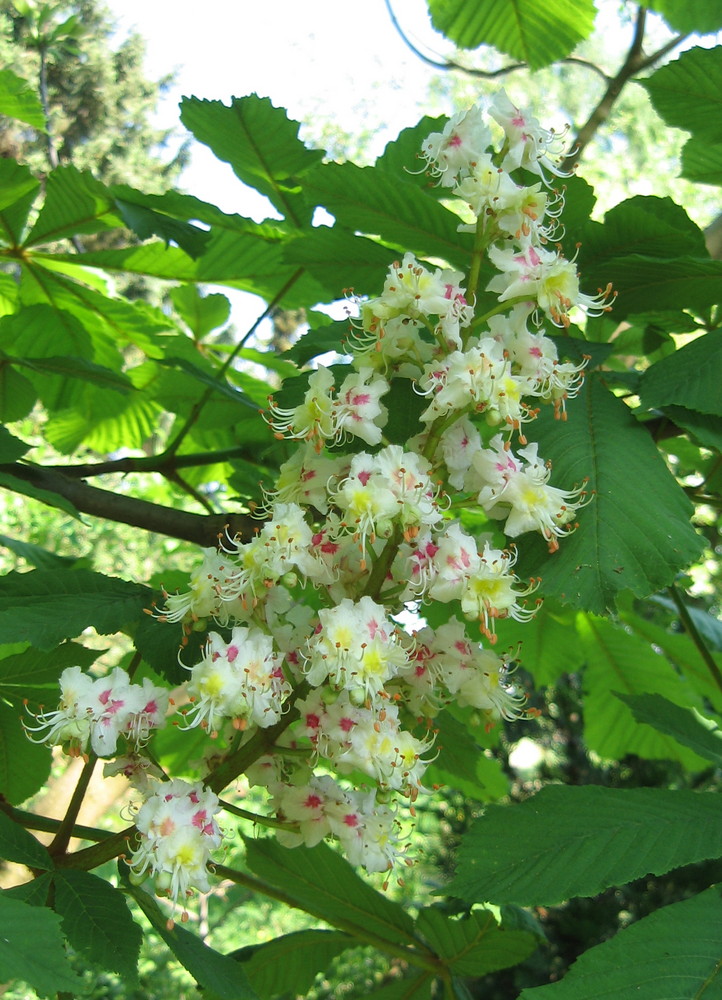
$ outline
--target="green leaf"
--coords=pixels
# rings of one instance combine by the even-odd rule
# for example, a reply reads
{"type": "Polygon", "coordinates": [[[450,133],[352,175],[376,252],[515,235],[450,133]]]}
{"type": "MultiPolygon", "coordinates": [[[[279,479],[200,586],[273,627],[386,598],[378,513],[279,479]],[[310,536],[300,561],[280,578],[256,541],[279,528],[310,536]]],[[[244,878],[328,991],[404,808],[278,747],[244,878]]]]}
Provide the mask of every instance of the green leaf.
{"type": "Polygon", "coordinates": [[[334,957],[358,943],[353,938],[337,931],[315,930],[304,930],[280,936],[264,944],[248,946],[234,952],[229,955],[240,963],[258,997],[273,998],[289,993],[295,995],[310,988],[317,974],[325,971],[334,957]]]}
{"type": "Polygon", "coordinates": [[[31,868],[48,871],[54,867],[53,862],[47,850],[37,839],[0,809],[0,856],[3,860],[17,863],[31,868]]]}
{"type": "Polygon", "coordinates": [[[167,916],[160,909],[156,901],[141,888],[126,883],[128,891],[163,940],[178,960],[202,988],[211,992],[217,1000],[257,1000],[257,995],[251,987],[241,966],[230,957],[222,954],[207,946],[190,932],[176,924],[169,929],[167,916]]]}
{"type": "Polygon", "coordinates": [[[554,684],[563,673],[578,671],[584,662],[584,655],[575,626],[575,612],[547,598],[529,622],[519,623],[510,618],[496,621],[498,648],[520,646],[518,657],[522,664],[533,676],[536,686],[554,684]]]}
{"type": "MultiPolygon", "coordinates": [[[[217,371],[207,371],[186,359],[173,356],[168,356],[156,363],[171,368],[179,369],[201,384],[212,389],[215,394],[222,396],[241,406],[250,407],[254,412],[258,412],[258,403],[250,399],[243,393],[232,387],[223,377],[219,379],[217,371]]],[[[265,392],[267,388],[263,382],[265,392]]]]}
{"type": "Polygon", "coordinates": [[[716,767],[722,767],[722,731],[714,720],[706,718],[694,709],[683,708],[658,694],[648,694],[632,696],[614,692],[616,696],[624,701],[630,708],[637,722],[644,723],[672,737],[680,743],[694,751],[698,756],[712,762],[716,767]]]}
{"type": "Polygon", "coordinates": [[[351,331],[349,320],[338,320],[320,329],[311,329],[300,337],[298,341],[288,350],[284,352],[283,357],[295,362],[300,366],[304,365],[310,360],[330,351],[334,351],[342,355],[347,353],[345,342],[351,331]]]}
{"type": "Polygon", "coordinates": [[[682,428],[700,445],[714,451],[722,452],[722,419],[678,406],[663,406],[662,411],[674,425],[682,428]]]}
{"type": "Polygon", "coordinates": [[[421,911],[416,922],[417,930],[424,936],[438,956],[453,973],[460,976],[481,976],[522,962],[536,949],[538,942],[534,936],[524,931],[504,930],[499,927],[493,913],[485,910],[474,910],[465,920],[447,916],[438,909],[426,908],[421,911]]]}
{"type": "Polygon", "coordinates": [[[699,337],[649,367],[642,375],[639,395],[643,405],[655,409],[672,403],[701,413],[722,416],[722,403],[719,374],[722,370],[722,331],[716,330],[699,337]]]}
{"type": "Polygon", "coordinates": [[[53,357],[39,358],[13,358],[13,363],[17,365],[38,373],[62,375],[67,378],[75,378],[92,383],[105,389],[123,393],[133,390],[133,384],[126,376],[103,366],[98,365],[79,357],[53,357]]]}
{"type": "Polygon", "coordinates": [[[90,963],[102,969],[117,972],[129,986],[137,982],[137,965],[142,939],[141,929],[133,920],[123,894],[103,879],[88,872],[69,870],[59,870],[54,873],[54,909],[61,916],[63,929],[72,947],[90,963]]]}
{"type": "Polygon", "coordinates": [[[420,975],[410,976],[394,981],[367,995],[368,1000],[430,1000],[433,977],[427,971],[420,975]]]}
{"type": "Polygon", "coordinates": [[[273,838],[260,838],[253,840],[246,838],[247,864],[252,872],[280,890],[299,907],[342,930],[347,929],[350,922],[381,940],[403,945],[418,943],[413,933],[413,922],[407,913],[397,904],[373,889],[356,874],[348,863],[323,842],[312,849],[301,847],[289,849],[280,846],[273,838]]]}
{"type": "Polygon", "coordinates": [[[0,893],[0,925],[3,929],[0,935],[0,980],[4,983],[17,978],[27,983],[43,997],[55,997],[58,992],[66,991],[74,996],[82,990],[82,983],[69,964],[60,930],[60,918],[47,908],[33,906],[0,893]]]}
{"type": "Polygon", "coordinates": [[[125,224],[143,240],[159,235],[168,245],[172,242],[194,259],[202,255],[211,236],[210,232],[188,222],[182,221],[148,207],[123,198],[115,197],[115,204],[125,224]]]}
{"type": "Polygon", "coordinates": [[[46,132],[46,122],[41,103],[34,89],[27,80],[8,69],[2,69],[0,73],[0,114],[7,117],[18,119],[40,132],[46,132]]]}
{"type": "Polygon", "coordinates": [[[6,896],[34,906],[44,907],[48,905],[48,898],[52,888],[53,875],[51,871],[46,871],[24,883],[15,886],[4,891],[6,896]]]}
{"type": "Polygon", "coordinates": [[[722,816],[722,800],[716,795],[679,790],[651,789],[615,789],[598,786],[569,787],[552,784],[522,803],[510,806],[490,805],[462,840],[456,874],[447,891],[469,902],[516,903],[523,906],[550,905],[578,896],[592,896],[613,885],[620,885],[651,873],[658,875],[677,867],[720,856],[719,827],[722,816]]]}
{"type": "Polygon", "coordinates": [[[722,182],[722,142],[711,143],[703,139],[690,138],[683,147],[681,157],[681,176],[693,182],[721,186],[722,182]]]}
{"type": "Polygon", "coordinates": [[[45,202],[34,225],[24,241],[24,246],[28,247],[51,242],[74,235],[95,233],[118,227],[122,222],[107,188],[88,171],[81,171],[71,165],[64,165],[51,170],[47,177],[45,202]]]}
{"type": "Polygon", "coordinates": [[[101,634],[111,634],[128,627],[142,615],[144,607],[149,605],[152,592],[143,586],[83,569],[60,572],[36,570],[26,573],[11,572],[0,579],[0,642],[17,642],[27,638],[36,648],[48,650],[64,639],[78,636],[87,626],[92,626],[101,634]]]}
{"type": "Polygon", "coordinates": [[[691,505],[665,465],[647,431],[636,420],[626,405],[607,390],[602,376],[592,373],[585,381],[582,391],[570,406],[568,422],[555,421],[548,408],[543,408],[533,427],[533,437],[540,442],[539,454],[553,463],[551,484],[569,489],[589,476],[589,489],[594,491],[593,499],[579,514],[579,527],[574,533],[561,539],[559,551],[549,556],[541,538],[525,536],[517,571],[522,577],[542,576],[542,593],[552,595],[571,605],[599,613],[614,607],[616,595],[627,588],[638,596],[645,596],[672,583],[677,572],[691,563],[701,551],[701,541],[690,525],[691,505]],[[637,484],[645,483],[642,495],[637,484]],[[654,517],[649,516],[653,504],[654,517]]]}
{"type": "Polygon", "coordinates": [[[714,143],[722,140],[722,93],[718,85],[722,72],[722,52],[719,47],[708,48],[696,47],[683,52],[678,59],[660,68],[649,77],[638,82],[647,90],[655,109],[668,125],[691,132],[696,138],[714,143]]]}
{"type": "Polygon", "coordinates": [[[428,781],[434,784],[448,785],[479,801],[494,801],[508,794],[509,783],[497,760],[485,757],[483,749],[474,738],[474,733],[447,711],[442,711],[434,721],[434,727],[437,731],[436,748],[438,755],[427,771],[428,781]]]}
{"type": "MultiPolygon", "coordinates": [[[[42,788],[49,778],[52,760],[50,748],[29,741],[23,726],[19,709],[0,702],[0,794],[13,805],[20,805],[42,788]]],[[[27,722],[32,725],[32,719],[26,715],[27,722]]]]}
{"type": "Polygon", "coordinates": [[[298,137],[299,123],[289,119],[283,109],[274,107],[270,100],[253,95],[232,99],[230,107],[218,102],[185,97],[181,103],[181,121],[194,135],[197,140],[209,146],[218,158],[229,163],[236,174],[242,181],[267,196],[273,205],[289,222],[299,226],[310,222],[312,206],[305,205],[298,192],[298,178],[305,174],[321,160],[323,151],[307,149],[298,137]]]}
{"type": "Polygon", "coordinates": [[[10,433],[5,426],[0,426],[0,463],[10,463],[14,462],[23,456],[31,447],[31,445],[21,440],[10,433]]]}
{"type": "Polygon", "coordinates": [[[202,295],[195,285],[183,285],[170,290],[170,297],[174,307],[191,331],[195,340],[201,341],[212,331],[227,324],[230,314],[230,302],[226,296],[217,293],[202,295]]]}
{"type": "Polygon", "coordinates": [[[474,49],[484,45],[493,47],[505,54],[528,64],[531,69],[541,68],[568,56],[577,45],[591,34],[596,12],[593,0],[547,0],[542,4],[529,0],[487,0],[479,4],[470,4],[464,0],[428,0],[433,26],[462,48],[474,49]]]}
{"type": "Polygon", "coordinates": [[[37,399],[37,393],[34,386],[26,377],[15,371],[7,358],[0,360],[0,421],[10,423],[23,418],[31,411],[37,399]]]}
{"type": "Polygon", "coordinates": [[[87,670],[104,651],[90,648],[74,642],[65,642],[50,650],[44,651],[31,647],[21,652],[12,654],[0,659],[0,697],[4,698],[16,707],[20,706],[25,698],[36,701],[45,699],[49,690],[56,697],[58,693],[58,679],[63,670],[72,666],[78,666],[87,670]]]}
{"type": "Polygon", "coordinates": [[[607,212],[603,224],[591,222],[584,227],[579,260],[583,275],[593,268],[593,282],[607,284],[602,278],[606,261],[637,254],[650,258],[708,257],[703,232],[689,217],[685,210],[668,197],[646,196],[639,195],[625,200],[607,212]]]}
{"type": "Polygon", "coordinates": [[[718,0],[708,0],[704,3],[691,4],[686,0],[650,0],[648,6],[662,14],[669,25],[677,32],[686,34],[690,33],[703,34],[722,30],[722,3],[718,0]]]}
{"type": "Polygon", "coordinates": [[[345,227],[372,236],[377,236],[391,245],[420,255],[441,257],[453,265],[464,268],[468,267],[473,241],[471,234],[456,232],[460,219],[426,192],[395,174],[386,174],[374,167],[363,168],[348,162],[325,164],[309,178],[305,188],[345,227]]]}
{"type": "Polygon", "coordinates": [[[304,266],[334,298],[342,298],[345,292],[355,290],[362,294],[380,290],[389,267],[399,257],[398,252],[340,228],[318,227],[290,243],[284,253],[284,259],[291,264],[304,266]]]}
{"type": "Polygon", "coordinates": [[[612,939],[590,949],[579,957],[561,982],[537,988],[523,990],[519,1000],[630,1000],[686,1000],[690,998],[713,1000],[722,996],[722,904],[720,887],[713,887],[692,898],[662,908],[620,932],[612,939]]]}
{"type": "Polygon", "coordinates": [[[620,759],[628,754],[636,754],[642,758],[679,760],[692,770],[702,770],[706,762],[659,731],[637,725],[623,700],[609,698],[610,691],[631,695],[652,693],[663,695],[679,704],[700,704],[699,696],[680,676],[666,658],[649,643],[602,618],[579,615],[578,626],[587,658],[587,666],[583,678],[585,693],[585,739],[589,747],[606,759],[620,759]]]}
{"type": "Polygon", "coordinates": [[[27,167],[21,165],[10,159],[0,158],[0,236],[5,243],[11,245],[19,243],[31,207],[40,189],[40,184],[27,167]]]}
{"type": "Polygon", "coordinates": [[[22,495],[30,497],[59,510],[82,522],[82,516],[72,503],[59,494],[52,491],[37,487],[20,477],[8,472],[0,471],[0,487],[22,495]]]}
{"type": "Polygon", "coordinates": [[[0,535],[0,546],[4,546],[9,549],[17,556],[23,559],[31,565],[38,568],[54,570],[71,568],[76,563],[76,558],[60,556],[32,543],[26,542],[4,535],[0,535]]]}

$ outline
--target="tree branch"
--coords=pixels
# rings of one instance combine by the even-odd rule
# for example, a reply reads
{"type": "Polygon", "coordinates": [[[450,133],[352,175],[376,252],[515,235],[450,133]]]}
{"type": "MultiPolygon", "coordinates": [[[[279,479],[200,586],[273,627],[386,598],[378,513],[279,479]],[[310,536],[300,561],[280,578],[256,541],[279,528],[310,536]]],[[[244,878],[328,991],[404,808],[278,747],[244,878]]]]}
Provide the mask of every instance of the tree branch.
{"type": "Polygon", "coordinates": [[[183,468],[211,465],[237,459],[241,459],[251,464],[255,464],[258,458],[257,454],[251,454],[245,446],[237,446],[217,451],[168,455],[166,452],[155,455],[134,457],[130,456],[93,463],[85,463],[74,465],[48,465],[43,467],[47,470],[60,473],[69,478],[82,478],[117,473],[139,472],[146,473],[157,472],[167,477],[183,468]]]}
{"type": "Polygon", "coordinates": [[[208,547],[216,545],[219,536],[228,530],[229,535],[249,539],[259,526],[259,521],[246,514],[199,514],[175,509],[91,486],[84,482],[67,477],[60,472],[29,464],[0,465],[0,473],[5,473],[41,489],[57,494],[67,500],[80,512],[208,547]]]}

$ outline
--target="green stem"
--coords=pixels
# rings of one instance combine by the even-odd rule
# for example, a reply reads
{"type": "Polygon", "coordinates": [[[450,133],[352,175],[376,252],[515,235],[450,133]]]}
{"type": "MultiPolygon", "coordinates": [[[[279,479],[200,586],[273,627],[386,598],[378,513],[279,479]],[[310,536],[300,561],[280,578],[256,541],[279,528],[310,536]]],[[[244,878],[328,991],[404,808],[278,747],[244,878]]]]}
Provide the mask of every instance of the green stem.
{"type": "Polygon", "coordinates": [[[485,229],[486,217],[482,215],[478,218],[474,238],[474,243],[471,256],[471,263],[467,281],[466,299],[475,308],[482,261],[489,241],[485,229]]]}
{"type": "Polygon", "coordinates": [[[96,754],[91,753],[84,765],[70,801],[66,814],[62,820],[52,841],[48,848],[50,854],[54,857],[65,854],[72,835],[73,828],[89,785],[98,758],[96,754]]]}
{"type": "Polygon", "coordinates": [[[223,809],[231,814],[250,821],[256,825],[271,828],[277,828],[294,832],[298,832],[298,824],[291,823],[282,821],[269,816],[262,816],[236,806],[224,800],[219,800],[220,805],[223,809]]]}
{"type": "MultiPolygon", "coordinates": [[[[299,268],[284,285],[274,297],[244,335],[235,346],[219,370],[215,381],[220,381],[247,341],[255,332],[262,321],[268,317],[304,272],[304,268],[299,268]]],[[[209,385],[192,409],[187,419],[174,439],[163,452],[162,458],[167,460],[170,456],[174,456],[183,441],[197,420],[200,413],[211,397],[215,389],[209,385]]]]}
{"type": "MultiPolygon", "coordinates": [[[[63,821],[39,815],[15,808],[6,803],[0,802],[0,807],[3,812],[25,829],[51,833],[57,833],[63,821]]],[[[109,831],[104,831],[97,828],[76,824],[72,828],[71,834],[73,838],[98,842],[106,840],[114,835],[109,831]]]]}
{"type": "MultiPolygon", "coordinates": [[[[362,942],[373,946],[387,953],[403,959],[411,964],[430,971],[443,977],[444,967],[440,960],[428,950],[423,951],[397,944],[373,933],[351,920],[333,917],[333,927],[350,934],[362,942]]],[[[218,877],[223,878],[274,899],[292,908],[299,909],[318,919],[328,922],[328,917],[319,909],[305,903],[301,904],[298,900],[262,880],[222,865],[212,864],[212,869],[218,877]]],[[[423,942],[417,941],[419,949],[424,948],[423,942]]]]}
{"type": "Polygon", "coordinates": [[[676,585],[672,584],[669,588],[670,595],[676,607],[683,626],[697,648],[704,662],[711,674],[718,688],[722,691],[722,674],[712,655],[695,625],[693,620],[676,585]]]}
{"type": "Polygon", "coordinates": [[[388,539],[383,549],[375,561],[373,567],[363,591],[363,596],[369,596],[376,600],[398,551],[403,535],[400,527],[396,526],[392,534],[388,539]]]}
{"type": "Polygon", "coordinates": [[[124,830],[109,836],[101,842],[97,843],[92,846],[70,854],[64,854],[55,858],[56,867],[89,871],[126,853],[129,849],[129,843],[138,835],[135,825],[124,830]]]}

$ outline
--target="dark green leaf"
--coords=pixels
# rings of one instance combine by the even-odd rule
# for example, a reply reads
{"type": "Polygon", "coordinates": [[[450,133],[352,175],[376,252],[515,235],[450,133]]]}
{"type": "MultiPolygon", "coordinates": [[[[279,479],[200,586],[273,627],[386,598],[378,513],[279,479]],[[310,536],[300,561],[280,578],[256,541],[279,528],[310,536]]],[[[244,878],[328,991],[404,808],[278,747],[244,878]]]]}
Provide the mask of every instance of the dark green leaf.
{"type": "Polygon", "coordinates": [[[37,393],[34,386],[25,376],[14,370],[7,358],[0,362],[0,421],[13,422],[26,416],[32,409],[37,399],[37,393]]]}
{"type": "Polygon", "coordinates": [[[377,236],[391,245],[421,255],[442,257],[454,266],[467,267],[473,242],[471,234],[456,232],[461,219],[414,184],[394,174],[386,174],[373,167],[362,168],[348,162],[343,164],[326,164],[312,175],[306,185],[318,202],[326,207],[343,227],[373,236],[377,236]]]}
{"type": "Polygon", "coordinates": [[[0,73],[0,114],[7,117],[18,119],[41,132],[46,132],[46,125],[45,116],[39,99],[34,89],[26,79],[17,75],[11,69],[2,69],[0,73]]]}
{"type": "Polygon", "coordinates": [[[537,69],[562,59],[570,54],[576,45],[591,34],[596,12],[593,0],[545,0],[544,5],[531,0],[487,0],[479,4],[470,4],[462,0],[428,0],[433,26],[462,48],[474,49],[484,45],[493,47],[505,54],[528,64],[531,69],[537,69]]]}
{"type": "Polygon", "coordinates": [[[357,875],[347,862],[323,842],[312,849],[301,847],[291,849],[283,848],[272,838],[246,839],[247,863],[252,872],[279,889],[302,909],[342,930],[349,929],[349,922],[360,927],[378,939],[403,945],[418,944],[414,936],[412,919],[399,905],[373,889],[357,875]]]}
{"type": "Polygon", "coordinates": [[[30,833],[0,810],[0,856],[3,860],[17,863],[32,868],[47,871],[53,869],[53,862],[46,848],[30,833]]]}
{"type": "Polygon", "coordinates": [[[373,241],[338,228],[317,227],[290,243],[284,253],[284,259],[291,264],[305,267],[309,272],[328,292],[331,297],[338,299],[351,290],[364,294],[380,290],[389,267],[399,257],[397,252],[373,241]]]}
{"type": "Polygon", "coordinates": [[[40,188],[40,184],[26,166],[18,164],[12,159],[0,158],[0,236],[5,243],[12,245],[20,242],[23,230],[31,207],[40,188]]]}
{"type": "Polygon", "coordinates": [[[32,446],[11,434],[5,426],[0,426],[0,463],[4,464],[14,462],[23,456],[32,446]]]}
{"type": "MultiPolygon", "coordinates": [[[[0,794],[13,805],[20,805],[41,789],[49,778],[52,760],[50,748],[30,742],[24,729],[21,709],[0,702],[0,794]]],[[[29,725],[33,725],[33,719],[27,714],[25,719],[29,725]]]]}
{"type": "Polygon", "coordinates": [[[309,223],[313,206],[306,206],[298,192],[298,179],[319,162],[323,155],[322,150],[308,150],[298,138],[299,124],[288,118],[284,109],[274,107],[269,98],[261,98],[255,95],[232,99],[230,107],[221,102],[187,98],[181,102],[181,122],[193,133],[197,140],[209,146],[218,158],[229,163],[239,178],[268,197],[273,205],[293,225],[303,225],[309,223]]]}
{"type": "Polygon", "coordinates": [[[194,259],[200,256],[204,251],[210,238],[211,233],[199,227],[154,210],[144,205],[116,197],[115,204],[125,224],[143,240],[156,236],[161,237],[167,245],[172,242],[194,259]]]}
{"type": "Polygon", "coordinates": [[[642,597],[670,584],[678,571],[691,563],[701,550],[701,541],[689,524],[692,506],[667,469],[647,431],[635,419],[627,406],[608,391],[601,376],[590,374],[579,397],[569,407],[569,420],[557,422],[545,407],[529,433],[540,442],[539,454],[553,463],[552,485],[569,489],[589,476],[589,489],[595,491],[591,503],[579,512],[579,529],[561,540],[559,551],[549,556],[541,539],[525,537],[518,569],[521,576],[542,576],[542,591],[574,606],[601,613],[614,606],[616,594],[626,589],[642,597]],[[639,493],[638,484],[644,482],[644,494],[639,493]]]}
{"type": "Polygon", "coordinates": [[[310,988],[317,974],[324,972],[334,957],[357,943],[351,936],[336,931],[306,930],[283,935],[264,944],[249,946],[234,952],[229,956],[240,962],[244,971],[257,994],[263,998],[274,998],[288,993],[294,995],[305,991],[310,988]]]}
{"type": "Polygon", "coordinates": [[[625,200],[607,212],[603,224],[591,221],[584,229],[579,259],[583,275],[593,267],[594,271],[593,280],[601,284],[607,282],[602,277],[606,260],[638,254],[648,258],[707,257],[704,235],[683,209],[669,198],[639,195],[625,200]]]}
{"type": "Polygon", "coordinates": [[[705,717],[695,710],[681,707],[658,694],[648,694],[631,696],[613,692],[630,707],[637,722],[644,723],[670,736],[716,766],[722,768],[722,731],[714,720],[705,717]]]}
{"type": "Polygon", "coordinates": [[[538,942],[534,936],[524,931],[502,930],[491,912],[484,910],[473,911],[465,920],[447,916],[434,907],[421,910],[416,922],[417,929],[427,940],[435,952],[453,974],[464,976],[481,976],[522,962],[536,949],[538,942]]]}
{"type": "Polygon", "coordinates": [[[173,356],[169,356],[157,362],[161,365],[181,370],[202,384],[210,388],[217,394],[231,400],[238,405],[250,407],[254,412],[258,412],[258,404],[231,386],[222,378],[218,378],[216,373],[207,371],[196,365],[186,359],[173,356]]]}
{"type": "Polygon", "coordinates": [[[334,351],[342,355],[347,353],[346,340],[353,331],[351,325],[348,320],[338,320],[320,329],[311,329],[300,337],[299,339],[288,351],[284,352],[283,357],[295,362],[300,366],[304,365],[310,360],[330,351],[334,351]]]}
{"type": "Polygon", "coordinates": [[[683,865],[718,857],[722,802],[717,795],[660,789],[615,789],[598,786],[566,787],[557,785],[544,787],[538,794],[513,806],[491,805],[462,841],[457,871],[448,891],[468,901],[514,902],[520,905],[551,905],[576,896],[592,896],[613,885],[619,885],[648,874],[661,874],[683,865]]]}
{"type": "Polygon", "coordinates": [[[718,186],[722,186],[722,142],[711,143],[704,139],[690,138],[682,149],[682,165],[681,176],[693,182],[718,186]]]}
{"type": "Polygon", "coordinates": [[[11,572],[0,579],[0,642],[16,642],[27,638],[39,649],[51,649],[64,639],[76,637],[91,624],[100,634],[111,634],[127,627],[139,618],[150,601],[151,593],[147,588],[124,580],[81,569],[61,573],[37,570],[26,573],[11,572]]]}
{"type": "Polygon", "coordinates": [[[178,960],[204,990],[208,990],[219,1000],[257,1000],[257,995],[251,987],[241,966],[231,958],[207,946],[198,938],[177,923],[169,929],[167,915],[159,909],[157,902],[141,888],[127,885],[128,891],[149,920],[156,931],[178,960]]]}
{"type": "Polygon", "coordinates": [[[447,711],[442,711],[434,721],[434,727],[437,731],[436,748],[438,755],[427,771],[428,781],[434,784],[448,785],[479,801],[493,801],[503,797],[508,793],[508,780],[502,771],[497,760],[485,757],[483,749],[478,744],[470,730],[447,711]]]}
{"type": "Polygon", "coordinates": [[[124,393],[132,390],[133,386],[127,376],[79,357],[64,357],[22,358],[13,358],[13,363],[35,372],[62,375],[66,377],[79,379],[90,382],[102,388],[124,393]]]}
{"type": "Polygon", "coordinates": [[[82,983],[69,964],[60,929],[60,918],[47,908],[33,906],[0,893],[0,925],[3,929],[0,935],[0,980],[4,982],[17,978],[27,983],[43,997],[55,997],[59,991],[67,991],[73,996],[82,990],[82,983]]]}
{"type": "Polygon", "coordinates": [[[719,47],[709,48],[695,47],[683,52],[678,59],[662,67],[640,83],[648,92],[655,109],[668,125],[691,132],[694,137],[715,143],[722,140],[722,93],[718,85],[722,72],[722,51],[719,47]]]}
{"type": "Polygon", "coordinates": [[[18,708],[25,697],[33,701],[49,701],[57,700],[59,676],[66,667],[79,666],[84,669],[89,668],[103,651],[89,648],[74,642],[64,642],[52,650],[43,651],[31,647],[19,653],[15,653],[0,659],[0,695],[18,708]],[[48,700],[48,691],[52,692],[53,697],[48,700]]]}
{"type": "Polygon", "coordinates": [[[683,429],[696,441],[702,446],[715,451],[722,452],[722,419],[705,414],[679,406],[664,406],[663,412],[673,424],[683,429]]]}
{"type": "Polygon", "coordinates": [[[71,870],[59,870],[54,873],[54,909],[62,917],[62,927],[72,947],[88,962],[101,969],[117,972],[129,986],[137,982],[137,964],[142,938],[141,928],[133,921],[123,894],[103,879],[88,872],[71,870]]]}
{"type": "Polygon", "coordinates": [[[6,890],[4,894],[9,898],[15,899],[31,905],[43,907],[48,905],[48,899],[52,886],[53,875],[51,871],[46,871],[32,879],[6,890]]]}
{"type": "Polygon", "coordinates": [[[662,908],[620,932],[612,939],[587,951],[577,960],[561,982],[533,989],[525,989],[520,995],[520,1000],[627,1000],[683,1000],[688,998],[718,1000],[722,995],[722,904],[719,887],[714,887],[694,897],[662,908]]]}
{"type": "Polygon", "coordinates": [[[722,395],[720,391],[720,375],[722,371],[722,331],[716,330],[697,338],[649,367],[642,376],[639,394],[643,405],[650,408],[657,408],[670,404],[675,404],[700,413],[722,416],[722,395]]]}

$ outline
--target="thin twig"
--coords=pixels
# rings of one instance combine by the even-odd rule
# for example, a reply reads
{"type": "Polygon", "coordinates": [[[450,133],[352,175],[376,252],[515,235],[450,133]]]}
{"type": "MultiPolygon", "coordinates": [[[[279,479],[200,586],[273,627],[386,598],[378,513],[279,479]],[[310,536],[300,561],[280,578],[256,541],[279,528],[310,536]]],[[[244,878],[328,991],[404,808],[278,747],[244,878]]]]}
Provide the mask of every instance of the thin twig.
{"type": "Polygon", "coordinates": [[[692,640],[714,680],[718,688],[722,691],[722,673],[696,626],[676,585],[672,584],[669,588],[670,595],[677,609],[682,625],[692,640]]]}

